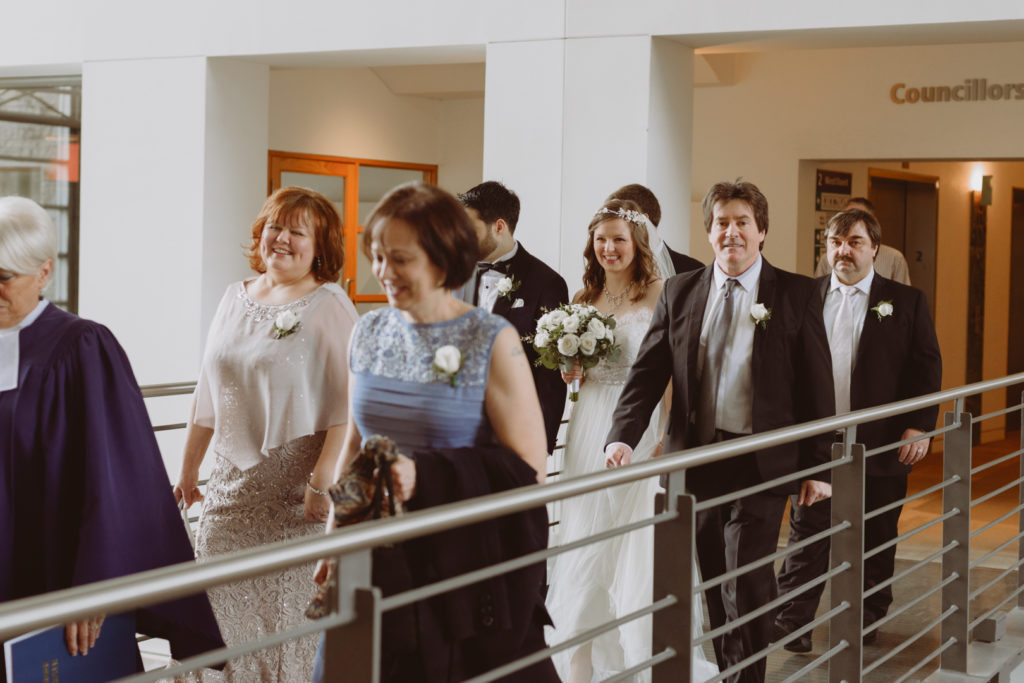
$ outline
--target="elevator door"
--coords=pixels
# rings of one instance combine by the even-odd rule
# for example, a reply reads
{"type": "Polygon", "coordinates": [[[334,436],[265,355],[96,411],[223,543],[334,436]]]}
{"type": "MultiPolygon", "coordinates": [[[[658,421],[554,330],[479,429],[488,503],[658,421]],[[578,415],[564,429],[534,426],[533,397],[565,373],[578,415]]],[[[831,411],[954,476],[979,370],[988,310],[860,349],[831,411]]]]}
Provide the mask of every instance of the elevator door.
{"type": "MultiPolygon", "coordinates": [[[[1024,323],[1018,313],[1024,310],[1024,268],[1013,267],[1010,276],[1008,352],[1007,357],[1007,375],[1024,371],[1024,323]]],[[[1014,188],[1012,201],[1011,224],[1011,264],[1024,263],[1024,189],[1014,188]]],[[[1018,384],[1007,389],[1007,406],[1020,403],[1024,384],[1018,384]]],[[[1019,412],[1012,412],[1007,415],[1006,424],[1007,432],[1021,429],[1019,412]]]]}
{"type": "Polygon", "coordinates": [[[936,272],[936,245],[938,198],[937,183],[933,180],[919,180],[881,176],[870,171],[869,198],[874,205],[882,230],[882,242],[902,252],[906,258],[912,285],[924,291],[934,320],[936,272]]]}

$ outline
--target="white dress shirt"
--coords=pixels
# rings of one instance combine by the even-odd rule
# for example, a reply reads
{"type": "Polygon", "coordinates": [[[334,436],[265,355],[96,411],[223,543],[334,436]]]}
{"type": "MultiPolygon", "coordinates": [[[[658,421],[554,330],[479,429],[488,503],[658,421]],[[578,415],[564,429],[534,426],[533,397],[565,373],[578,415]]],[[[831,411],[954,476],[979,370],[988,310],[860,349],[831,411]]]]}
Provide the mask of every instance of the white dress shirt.
{"type": "MultiPolygon", "coordinates": [[[[734,313],[727,336],[728,341],[724,351],[721,379],[716,409],[715,429],[741,434],[752,434],[752,357],[755,323],[750,314],[751,306],[757,302],[758,285],[763,261],[759,254],[757,260],[742,274],[734,278],[737,282],[732,295],[737,298],[734,303],[734,313]]],[[[703,317],[698,358],[698,379],[703,371],[708,332],[707,323],[717,308],[722,304],[726,281],[730,278],[716,262],[713,271],[714,281],[709,291],[703,317]]]]}
{"type": "MultiPolygon", "coordinates": [[[[478,306],[492,312],[498,297],[497,285],[499,281],[506,276],[497,271],[491,270],[481,272],[478,293],[478,306]]],[[[517,240],[512,249],[507,253],[496,259],[493,263],[497,264],[511,260],[517,254],[519,245],[517,240]]]]}
{"type": "Polygon", "coordinates": [[[0,331],[0,391],[7,391],[18,388],[19,351],[19,331],[31,325],[41,314],[49,303],[43,298],[32,311],[15,326],[0,331]]]}
{"type": "MultiPolygon", "coordinates": [[[[853,350],[853,360],[856,361],[856,350],[859,346],[859,339],[861,335],[869,301],[871,284],[874,276],[873,268],[865,277],[853,286],[858,292],[851,297],[849,304],[852,306],[853,326],[851,345],[853,350]]],[[[835,325],[835,318],[843,296],[839,287],[844,286],[833,271],[830,277],[829,290],[825,298],[823,313],[824,323],[831,349],[833,342],[833,329],[835,325]]]]}

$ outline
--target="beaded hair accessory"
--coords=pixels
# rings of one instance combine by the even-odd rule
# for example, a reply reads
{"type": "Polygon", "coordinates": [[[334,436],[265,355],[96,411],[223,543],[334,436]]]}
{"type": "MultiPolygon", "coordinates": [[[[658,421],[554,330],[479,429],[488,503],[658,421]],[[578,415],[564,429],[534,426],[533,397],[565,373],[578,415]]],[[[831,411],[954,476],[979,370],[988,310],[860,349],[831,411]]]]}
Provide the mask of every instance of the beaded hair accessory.
{"type": "Polygon", "coordinates": [[[597,213],[598,215],[603,214],[611,214],[619,217],[640,227],[645,227],[645,216],[641,213],[635,210],[616,208],[602,207],[597,213]]]}

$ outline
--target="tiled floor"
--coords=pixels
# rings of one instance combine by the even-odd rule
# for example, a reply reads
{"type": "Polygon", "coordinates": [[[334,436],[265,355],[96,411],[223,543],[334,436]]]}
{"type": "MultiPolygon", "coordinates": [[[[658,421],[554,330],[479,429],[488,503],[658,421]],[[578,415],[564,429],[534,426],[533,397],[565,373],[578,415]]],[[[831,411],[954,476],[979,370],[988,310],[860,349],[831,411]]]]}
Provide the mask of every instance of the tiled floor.
{"type": "MultiPolygon", "coordinates": [[[[941,614],[941,597],[937,592],[881,628],[878,642],[864,649],[865,666],[901,645],[908,638],[941,614]]],[[[1017,586],[1016,571],[999,580],[1000,572],[1017,561],[1018,553],[1017,543],[1013,542],[982,563],[971,572],[971,591],[990,582],[996,582],[972,603],[971,619],[996,605],[1017,586]]],[[[939,628],[935,627],[893,658],[865,677],[864,681],[895,681],[939,647],[939,628]]],[[[826,650],[828,628],[820,627],[814,632],[814,652],[810,655],[796,655],[781,650],[769,657],[768,679],[773,682],[785,680],[826,650]]],[[[897,552],[897,573],[942,547],[941,525],[935,525],[901,544],[897,552]]],[[[894,584],[895,609],[941,581],[941,565],[934,561],[894,584]]],[[[1011,459],[974,476],[971,498],[976,499],[1017,479],[1020,475],[1018,459],[1011,459]]],[[[971,561],[981,557],[1018,533],[1018,516],[1014,515],[972,539],[971,561]]],[[[1018,504],[1017,486],[971,509],[971,529],[975,530],[1011,510],[1018,504]]],[[[941,515],[941,493],[935,493],[906,506],[901,517],[901,534],[941,515]]],[[[932,453],[911,475],[909,486],[911,494],[942,481],[942,453],[932,453]]],[[[1015,433],[1002,441],[985,444],[974,448],[974,468],[1020,448],[1020,435],[1015,433]]],[[[937,668],[937,661],[930,661],[916,672],[910,680],[923,679],[937,668]]],[[[820,670],[803,676],[799,679],[811,682],[828,680],[826,670],[820,670]]],[[[821,603],[828,604],[827,592],[821,603]]],[[[1011,609],[1012,602],[1002,609],[1011,609]]],[[[783,528],[783,538],[789,529],[783,528]]]]}

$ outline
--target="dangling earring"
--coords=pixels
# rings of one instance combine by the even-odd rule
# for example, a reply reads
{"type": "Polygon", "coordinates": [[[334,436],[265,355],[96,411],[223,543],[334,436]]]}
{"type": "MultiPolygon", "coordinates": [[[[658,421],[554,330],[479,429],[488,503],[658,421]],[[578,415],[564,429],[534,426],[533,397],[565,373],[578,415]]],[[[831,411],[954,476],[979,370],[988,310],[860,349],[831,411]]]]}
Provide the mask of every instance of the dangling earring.
{"type": "Polygon", "coordinates": [[[314,268],[318,270],[322,267],[321,266],[322,262],[320,257],[316,256],[314,260],[314,268]]]}

